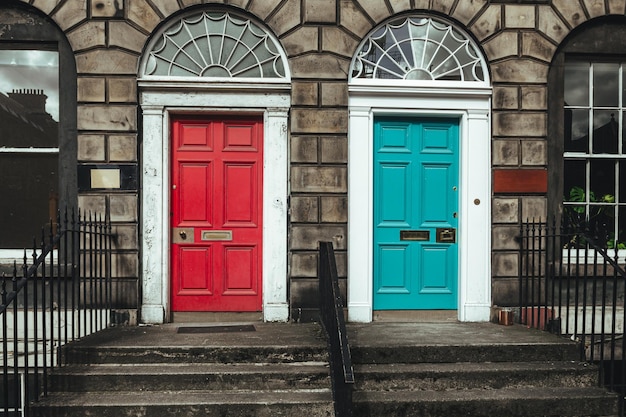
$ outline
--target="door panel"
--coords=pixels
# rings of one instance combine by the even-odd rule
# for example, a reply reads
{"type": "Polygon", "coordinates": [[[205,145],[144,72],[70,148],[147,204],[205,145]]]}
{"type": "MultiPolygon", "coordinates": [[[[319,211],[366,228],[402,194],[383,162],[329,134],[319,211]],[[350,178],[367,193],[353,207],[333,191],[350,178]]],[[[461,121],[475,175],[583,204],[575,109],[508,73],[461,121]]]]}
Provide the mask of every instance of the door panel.
{"type": "Polygon", "coordinates": [[[211,172],[212,164],[179,161],[179,178],[180,188],[178,205],[180,216],[179,226],[201,222],[207,225],[211,224],[210,223],[212,208],[212,202],[210,196],[213,194],[211,186],[213,183],[211,172]]]}
{"type": "Polygon", "coordinates": [[[256,226],[255,222],[257,218],[257,197],[258,191],[256,185],[258,164],[240,164],[226,163],[224,166],[225,175],[224,186],[224,190],[226,197],[225,204],[225,215],[224,224],[230,226],[236,225],[254,227],[256,226]]]}
{"type": "Polygon", "coordinates": [[[196,295],[208,295],[212,294],[212,282],[211,269],[212,259],[210,247],[199,248],[179,247],[179,253],[180,255],[178,264],[179,266],[179,294],[196,295]],[[185,265],[192,265],[194,268],[184,268],[185,265]]]}
{"type": "Polygon", "coordinates": [[[172,289],[172,311],[260,311],[262,304],[261,282],[262,240],[262,122],[260,117],[232,118],[208,118],[180,117],[172,121],[172,289]]]}
{"type": "Polygon", "coordinates": [[[457,224],[458,200],[458,119],[382,117],[375,119],[374,156],[374,309],[455,309],[457,305],[458,246],[455,240],[457,224]]]}

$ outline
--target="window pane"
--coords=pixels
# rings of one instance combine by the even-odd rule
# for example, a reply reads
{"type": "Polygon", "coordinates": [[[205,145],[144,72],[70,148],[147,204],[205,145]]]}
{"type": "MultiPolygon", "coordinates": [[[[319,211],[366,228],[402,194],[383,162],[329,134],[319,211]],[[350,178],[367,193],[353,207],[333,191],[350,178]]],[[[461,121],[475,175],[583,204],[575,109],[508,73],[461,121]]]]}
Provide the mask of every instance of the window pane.
{"type": "Polygon", "coordinates": [[[564,116],[564,152],[582,152],[587,153],[589,148],[589,111],[585,109],[566,109],[564,116]]]}
{"type": "Polygon", "coordinates": [[[626,161],[620,161],[619,166],[619,202],[622,203],[626,203],[626,161]]]}
{"type": "Polygon", "coordinates": [[[32,240],[35,235],[40,239],[40,228],[47,223],[56,210],[58,175],[58,154],[0,154],[0,193],[1,197],[0,202],[0,248],[30,248],[33,244],[32,240]]]}
{"type": "Polygon", "coordinates": [[[571,205],[565,204],[563,210],[563,217],[564,225],[569,228],[570,227],[575,228],[584,226],[587,217],[586,212],[586,206],[578,205],[571,205]]]}
{"type": "MultiPolygon", "coordinates": [[[[622,146],[621,153],[622,155],[626,155],[626,128],[622,122],[622,146]]],[[[626,116],[626,111],[622,111],[622,116],[621,121],[625,120],[626,116]]]]}
{"type": "Polygon", "coordinates": [[[586,189],[586,162],[583,160],[564,160],[564,200],[566,201],[585,202],[584,193],[586,189]],[[581,190],[573,191],[574,187],[577,187],[581,190]]]}
{"type": "Polygon", "coordinates": [[[593,97],[593,103],[594,107],[615,107],[619,105],[619,64],[605,63],[603,64],[594,64],[593,69],[593,88],[594,92],[593,97]]]}
{"type": "Polygon", "coordinates": [[[602,201],[609,202],[612,197],[614,201],[615,191],[615,160],[592,160],[590,163],[590,197],[593,201],[595,196],[595,201],[602,201]]]}
{"type": "Polygon", "coordinates": [[[588,217],[591,230],[595,231],[598,238],[598,244],[601,246],[606,247],[615,235],[615,206],[598,205],[593,204],[589,206],[589,213],[588,217]]]}
{"type": "Polygon", "coordinates": [[[26,50],[0,50],[0,124],[2,128],[0,135],[0,147],[58,147],[59,94],[58,79],[58,53],[54,51],[26,50]]]}
{"type": "Polygon", "coordinates": [[[626,106],[626,70],[625,72],[623,67],[622,72],[622,106],[626,106]]]}
{"type": "Polygon", "coordinates": [[[589,106],[589,64],[585,63],[567,63],[565,67],[564,80],[564,98],[565,106],[589,106]]]}
{"type": "Polygon", "coordinates": [[[618,210],[618,220],[619,218],[618,227],[618,234],[616,238],[618,249],[626,249],[626,206],[620,206],[618,210]]]}
{"type": "Polygon", "coordinates": [[[616,154],[618,150],[618,135],[619,129],[618,122],[615,117],[615,112],[611,110],[602,110],[600,111],[594,111],[593,130],[593,153],[597,154],[604,153],[616,154]]]}

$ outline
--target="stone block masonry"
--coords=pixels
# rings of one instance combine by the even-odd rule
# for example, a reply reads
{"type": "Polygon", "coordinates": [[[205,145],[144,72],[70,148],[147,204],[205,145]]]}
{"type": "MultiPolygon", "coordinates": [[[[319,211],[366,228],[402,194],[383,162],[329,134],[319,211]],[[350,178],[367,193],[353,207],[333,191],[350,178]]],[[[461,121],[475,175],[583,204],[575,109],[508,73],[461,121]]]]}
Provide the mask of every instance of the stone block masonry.
{"type": "MultiPolygon", "coordinates": [[[[215,0],[22,0],[24,6],[48,16],[65,34],[71,46],[77,71],[77,117],[76,136],[78,164],[140,166],[144,132],[139,120],[138,85],[139,64],[147,42],[158,27],[174,15],[192,7],[227,8],[259,22],[275,35],[286,51],[291,77],[291,107],[289,117],[289,245],[291,310],[310,309],[315,278],[314,255],[318,239],[333,240],[342,260],[350,248],[346,248],[349,147],[360,145],[348,143],[348,83],[350,63],[361,41],[378,25],[395,16],[413,12],[423,15],[433,12],[462,26],[478,43],[487,60],[493,92],[491,115],[492,223],[492,264],[494,305],[511,301],[519,259],[511,240],[516,226],[527,216],[546,216],[549,183],[547,174],[551,161],[549,133],[548,73],[559,46],[573,30],[594,19],[609,15],[625,15],[626,0],[384,0],[215,0]]],[[[141,236],[141,179],[136,190],[83,190],[78,199],[83,209],[109,210],[120,236],[116,259],[116,274],[136,295],[140,278],[138,264],[141,236]]],[[[0,41],[5,21],[8,16],[0,16],[0,41]]]]}

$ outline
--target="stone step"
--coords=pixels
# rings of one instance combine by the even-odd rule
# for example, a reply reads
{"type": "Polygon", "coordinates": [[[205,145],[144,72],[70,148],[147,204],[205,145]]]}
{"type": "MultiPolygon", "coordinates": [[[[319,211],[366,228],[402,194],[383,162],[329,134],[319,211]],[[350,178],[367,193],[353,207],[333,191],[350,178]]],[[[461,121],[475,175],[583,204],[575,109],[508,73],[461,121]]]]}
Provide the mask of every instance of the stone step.
{"type": "Polygon", "coordinates": [[[396,417],[409,416],[431,417],[456,416],[491,417],[496,416],[519,417],[552,416],[572,417],[593,416],[618,416],[617,396],[603,389],[594,387],[578,388],[523,387],[506,389],[480,389],[437,391],[358,391],[353,394],[354,406],[353,416],[368,417],[392,416],[396,417]]]}
{"type": "MultiPolygon", "coordinates": [[[[260,417],[279,416],[334,417],[326,344],[313,326],[289,335],[290,327],[266,327],[259,324],[257,331],[234,336],[223,334],[182,334],[167,328],[127,329],[102,333],[66,346],[61,355],[64,365],[50,375],[52,394],[35,405],[32,416],[39,417],[90,415],[107,416],[234,416],[260,417]]],[[[519,326],[453,325],[443,337],[438,326],[417,327],[404,324],[387,330],[394,335],[391,344],[388,337],[381,337],[381,329],[370,326],[350,327],[355,342],[351,341],[356,380],[353,415],[357,417],[382,416],[398,417],[487,416],[527,417],[544,416],[617,416],[617,397],[598,387],[597,367],[579,363],[580,346],[570,340],[519,326]]]]}
{"type": "Polygon", "coordinates": [[[352,361],[356,364],[424,363],[494,362],[528,362],[551,361],[575,361],[580,359],[580,351],[578,345],[564,338],[561,342],[547,343],[540,343],[524,344],[520,343],[502,344],[488,344],[456,345],[453,340],[449,345],[429,345],[427,341],[418,346],[369,346],[361,345],[351,347],[352,361]]]}
{"type": "Polygon", "coordinates": [[[328,355],[325,347],[255,346],[239,346],[235,347],[221,346],[166,346],[162,347],[126,346],[83,346],[78,343],[66,345],[63,349],[63,364],[139,364],[162,363],[280,363],[307,362],[327,362],[328,355]]]}
{"type": "Polygon", "coordinates": [[[122,365],[116,364],[94,365],[71,365],[55,369],[50,376],[50,383],[55,391],[75,392],[132,391],[203,390],[276,390],[301,389],[321,389],[330,387],[330,377],[328,365],[322,362],[293,362],[278,364],[274,363],[238,364],[199,363],[122,365]]]}
{"type": "Polygon", "coordinates": [[[276,391],[173,391],[57,393],[31,406],[31,415],[35,417],[65,417],[86,416],[110,417],[131,416],[160,417],[176,416],[193,417],[221,417],[225,416],[270,417],[284,416],[329,417],[334,416],[332,393],[327,389],[322,390],[276,391]]]}
{"type": "Polygon", "coordinates": [[[475,389],[497,389],[521,387],[554,387],[558,386],[575,387],[596,386],[598,381],[598,368],[587,363],[573,362],[489,362],[487,363],[388,364],[376,364],[356,365],[354,369],[356,377],[355,389],[366,391],[428,390],[433,391],[475,389]]]}

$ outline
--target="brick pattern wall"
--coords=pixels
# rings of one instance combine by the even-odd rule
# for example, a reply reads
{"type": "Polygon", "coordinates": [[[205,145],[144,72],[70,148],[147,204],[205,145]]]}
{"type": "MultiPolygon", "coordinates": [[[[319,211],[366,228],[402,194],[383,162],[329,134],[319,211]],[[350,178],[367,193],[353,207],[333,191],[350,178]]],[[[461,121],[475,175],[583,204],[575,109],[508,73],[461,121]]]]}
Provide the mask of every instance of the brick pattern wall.
{"type": "MultiPolygon", "coordinates": [[[[224,4],[244,10],[265,22],[281,41],[288,54],[293,83],[290,123],[291,178],[290,251],[290,293],[294,318],[304,317],[316,303],[316,242],[320,239],[333,240],[338,251],[340,275],[345,278],[347,214],[347,77],[350,61],[360,41],[375,26],[391,16],[413,10],[430,11],[451,17],[475,37],[487,56],[493,85],[492,161],[494,189],[498,191],[493,197],[493,304],[510,305],[516,302],[516,277],[519,260],[514,239],[521,219],[546,216],[546,185],[541,172],[547,170],[547,78],[550,62],[559,44],[574,28],[591,19],[608,14],[626,13],[626,0],[543,0],[539,1],[439,0],[240,0],[211,1],[199,0],[23,0],[48,15],[65,31],[75,52],[78,71],[78,163],[119,164],[137,164],[138,137],[136,74],[142,48],[155,27],[173,13],[190,6],[209,3],[224,4]],[[500,180],[513,176],[523,177],[525,169],[541,178],[522,190],[500,180]]],[[[81,207],[100,211],[108,205],[121,237],[115,272],[129,284],[122,285],[130,301],[136,292],[139,211],[136,191],[126,192],[87,192],[80,195],[81,207]]]]}

